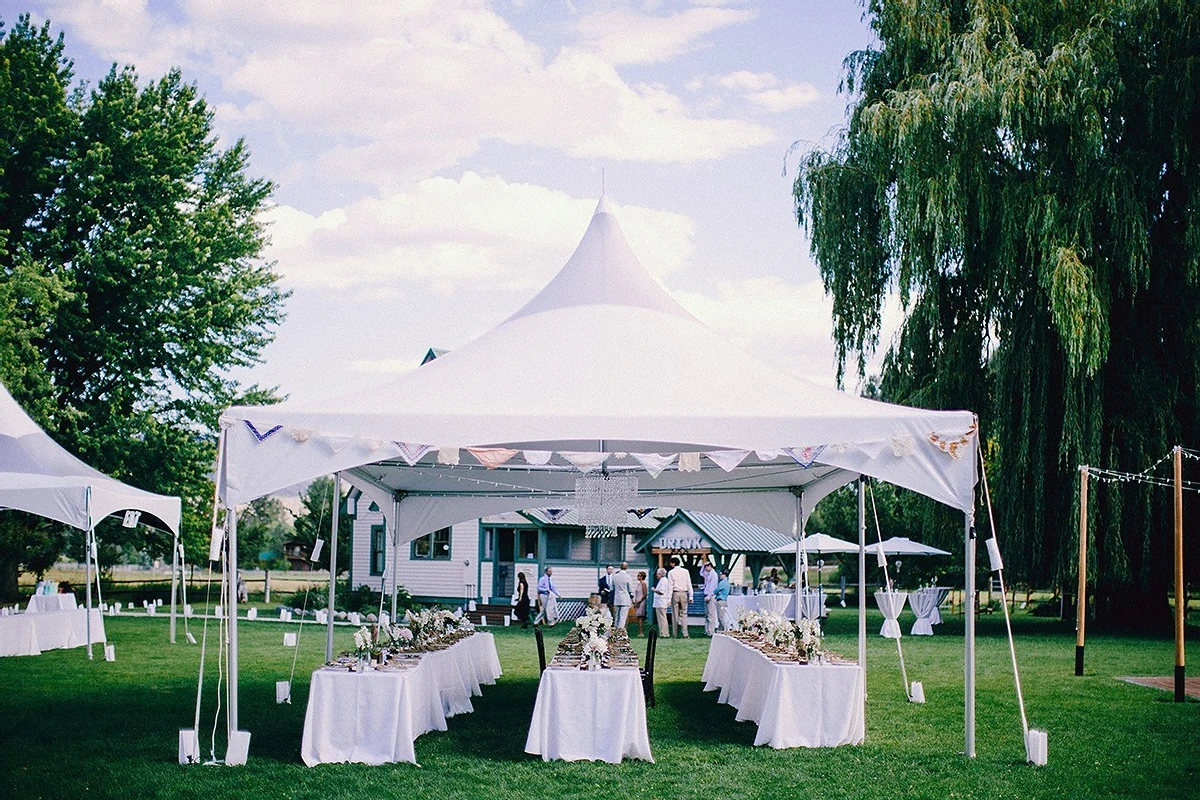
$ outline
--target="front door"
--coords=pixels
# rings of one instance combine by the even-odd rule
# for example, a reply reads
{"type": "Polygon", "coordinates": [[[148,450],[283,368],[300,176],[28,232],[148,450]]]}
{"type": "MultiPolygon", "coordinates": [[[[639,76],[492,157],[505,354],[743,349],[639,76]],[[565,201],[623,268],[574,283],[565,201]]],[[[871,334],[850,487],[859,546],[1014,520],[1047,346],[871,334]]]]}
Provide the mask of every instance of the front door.
{"type": "Polygon", "coordinates": [[[502,528],[496,531],[496,569],[494,575],[494,583],[492,595],[496,597],[511,597],[515,587],[514,555],[515,551],[515,537],[514,530],[510,528],[506,529],[502,528]]]}

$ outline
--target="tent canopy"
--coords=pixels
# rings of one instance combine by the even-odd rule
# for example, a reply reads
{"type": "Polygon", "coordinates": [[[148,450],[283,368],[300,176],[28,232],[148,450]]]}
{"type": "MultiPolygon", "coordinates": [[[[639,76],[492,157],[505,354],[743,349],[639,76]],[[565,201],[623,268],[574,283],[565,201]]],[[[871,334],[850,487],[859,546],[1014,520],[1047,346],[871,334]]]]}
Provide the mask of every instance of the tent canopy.
{"type": "Polygon", "coordinates": [[[665,505],[713,512],[792,532],[822,496],[865,473],[970,512],[975,484],[976,422],[971,412],[918,410],[874,401],[815,385],[767,365],[729,345],[682,308],[656,283],[629,248],[609,202],[602,198],[578,248],[556,277],[513,316],[467,345],[431,361],[379,388],[321,402],[290,401],[276,406],[230,408],[222,417],[224,456],[219,472],[221,498],[229,508],[304,480],[337,472],[377,502],[403,541],[453,523],[503,511],[572,504],[577,478],[588,470],[638,478],[638,506],[665,505]]]}
{"type": "Polygon", "coordinates": [[[154,494],[125,484],[101,473],[70,454],[50,438],[24,411],[4,386],[0,384],[0,509],[15,509],[39,515],[82,530],[91,530],[98,520],[133,509],[142,513],[141,521],[175,533],[179,531],[181,507],[179,498],[154,494]]]}

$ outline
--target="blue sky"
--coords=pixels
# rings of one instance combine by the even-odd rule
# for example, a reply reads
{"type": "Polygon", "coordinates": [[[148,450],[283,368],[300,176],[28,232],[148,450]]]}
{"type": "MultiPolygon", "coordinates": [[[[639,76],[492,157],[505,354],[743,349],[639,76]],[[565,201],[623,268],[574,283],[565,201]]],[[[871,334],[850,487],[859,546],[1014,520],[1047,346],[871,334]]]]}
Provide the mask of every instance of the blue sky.
{"type": "MultiPolygon", "coordinates": [[[[251,172],[278,184],[268,219],[273,242],[269,252],[292,295],[286,320],[260,366],[238,376],[304,399],[384,382],[396,371],[415,367],[428,347],[459,347],[518,309],[568,258],[585,229],[603,184],[636,253],[665,288],[700,319],[758,356],[802,376],[831,386],[834,374],[830,308],[794,217],[790,188],[796,160],[787,149],[826,141],[844,119],[847,98],[836,93],[845,55],[871,43],[858,2],[698,0],[688,2],[417,0],[410,2],[303,2],[71,0],[19,4],[0,0],[6,22],[25,9],[63,31],[78,77],[94,83],[113,62],[135,64],[144,80],[177,65],[216,110],[216,130],[225,142],[244,137],[251,151],[251,172]]],[[[898,317],[893,303],[885,319],[889,331],[898,317]]]]}

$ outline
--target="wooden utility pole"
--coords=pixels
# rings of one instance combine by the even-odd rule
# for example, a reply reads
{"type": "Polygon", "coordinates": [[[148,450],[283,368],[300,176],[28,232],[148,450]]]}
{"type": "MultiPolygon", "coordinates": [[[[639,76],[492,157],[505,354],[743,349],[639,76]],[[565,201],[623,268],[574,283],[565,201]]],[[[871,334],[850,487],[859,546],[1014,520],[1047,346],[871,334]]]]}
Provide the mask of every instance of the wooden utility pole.
{"type": "Polygon", "coordinates": [[[1173,449],[1174,459],[1174,555],[1175,577],[1175,619],[1176,653],[1174,678],[1175,702],[1185,702],[1185,649],[1184,630],[1186,599],[1184,588],[1183,551],[1182,450],[1178,445],[1173,449]]]}
{"type": "Polygon", "coordinates": [[[1087,601],[1086,576],[1087,526],[1088,484],[1088,466],[1084,465],[1080,468],[1081,474],[1079,539],[1078,583],[1077,596],[1077,639],[1075,659],[1075,676],[1083,676],[1085,636],[1085,626],[1087,601]]]}

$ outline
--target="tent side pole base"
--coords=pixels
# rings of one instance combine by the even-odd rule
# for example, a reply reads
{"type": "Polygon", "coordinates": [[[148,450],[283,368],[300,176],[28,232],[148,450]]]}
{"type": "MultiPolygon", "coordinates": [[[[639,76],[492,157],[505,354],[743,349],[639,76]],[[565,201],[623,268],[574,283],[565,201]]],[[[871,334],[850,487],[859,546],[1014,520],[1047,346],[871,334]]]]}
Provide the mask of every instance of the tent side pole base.
{"type": "Polygon", "coordinates": [[[227,545],[227,583],[229,588],[227,597],[228,633],[227,715],[227,726],[228,742],[232,743],[239,740],[238,733],[238,682],[239,672],[238,649],[237,610],[238,595],[237,580],[237,508],[227,507],[228,530],[227,545]]]}
{"type": "Polygon", "coordinates": [[[965,570],[964,574],[965,596],[965,616],[966,622],[964,668],[964,717],[965,739],[964,755],[969,758],[976,757],[975,678],[975,618],[976,586],[975,582],[976,542],[970,513],[965,518],[965,570]]]}

